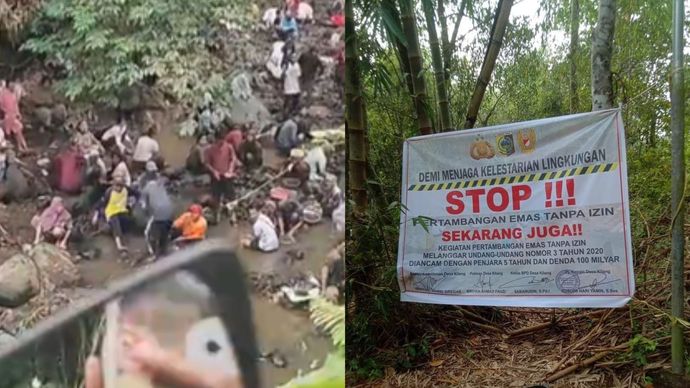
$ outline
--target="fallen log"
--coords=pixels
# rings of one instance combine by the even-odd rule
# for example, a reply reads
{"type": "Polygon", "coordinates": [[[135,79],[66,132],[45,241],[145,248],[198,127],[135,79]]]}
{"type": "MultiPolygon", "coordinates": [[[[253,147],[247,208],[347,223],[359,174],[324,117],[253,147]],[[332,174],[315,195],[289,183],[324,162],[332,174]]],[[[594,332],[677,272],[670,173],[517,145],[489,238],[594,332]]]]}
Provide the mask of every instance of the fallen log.
{"type": "Polygon", "coordinates": [[[598,353],[578,363],[572,365],[550,376],[546,380],[546,382],[553,382],[571,373],[580,368],[589,366],[595,363],[609,354],[613,352],[625,350],[629,347],[628,343],[624,343],[598,353]]]}

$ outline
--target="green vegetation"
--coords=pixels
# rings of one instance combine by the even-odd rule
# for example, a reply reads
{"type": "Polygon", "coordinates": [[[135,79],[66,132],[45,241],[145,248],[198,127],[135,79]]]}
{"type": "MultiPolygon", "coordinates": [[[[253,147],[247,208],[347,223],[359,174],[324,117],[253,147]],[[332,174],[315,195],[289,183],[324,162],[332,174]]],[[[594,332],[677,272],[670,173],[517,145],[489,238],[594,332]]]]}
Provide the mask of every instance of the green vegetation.
{"type": "MultiPolygon", "coordinates": [[[[404,139],[424,133],[418,102],[419,87],[409,85],[410,64],[403,49],[415,48],[398,16],[414,3],[423,70],[411,74],[425,79],[428,113],[437,133],[443,129],[439,104],[444,97],[437,95],[438,56],[427,37],[430,8],[424,1],[396,2],[382,1],[355,1],[355,19],[364,102],[366,106],[368,148],[366,152],[368,195],[366,219],[350,220],[352,233],[358,237],[348,244],[348,372],[353,379],[369,380],[386,376],[392,367],[398,373],[426,365],[434,354],[428,344],[451,336],[461,341],[483,330],[469,323],[453,307],[400,303],[396,266],[400,212],[406,211],[399,205],[402,147],[404,139]]],[[[644,299],[669,313],[669,281],[670,224],[673,213],[670,204],[671,173],[669,84],[671,49],[671,2],[641,1],[616,1],[615,26],[611,56],[612,106],[622,105],[628,151],[628,169],[634,257],[638,279],[638,292],[629,313],[624,309],[615,311],[626,325],[610,330],[620,330],[620,344],[635,338],[624,358],[626,366],[649,361],[651,353],[657,362],[669,356],[669,341],[660,330],[669,328],[670,317],[651,312],[644,299]]],[[[576,7],[569,1],[541,0],[539,17],[511,16],[493,72],[476,119],[477,127],[590,111],[592,107],[591,70],[592,34],[598,19],[598,0],[579,0],[576,7]],[[576,40],[571,48],[571,22],[577,21],[576,40]]],[[[487,47],[498,5],[498,1],[436,1],[432,3],[444,10],[446,21],[436,23],[442,47],[448,47],[446,40],[460,17],[462,26],[449,58],[444,54],[443,67],[449,69],[446,78],[451,127],[462,128],[487,47]]],[[[501,309],[474,309],[484,317],[501,325],[501,309]]],[[[685,85],[688,89],[689,59],[685,56],[685,85]]],[[[690,142],[685,141],[686,156],[690,150],[690,142]]],[[[690,125],[690,116],[685,115],[685,126],[690,125]]],[[[634,373],[645,374],[640,367],[634,373]]],[[[686,43],[689,30],[686,22],[686,43]]]]}
{"type": "Polygon", "coordinates": [[[197,98],[219,81],[216,75],[222,71],[222,62],[207,49],[215,38],[212,31],[220,27],[221,21],[238,24],[243,21],[248,1],[204,0],[191,2],[184,0],[106,0],[100,1],[50,0],[42,9],[38,18],[34,21],[29,39],[24,44],[22,48],[43,56],[49,61],[64,69],[66,76],[57,83],[58,90],[72,100],[104,102],[114,106],[121,102],[130,87],[141,82],[154,83],[162,90],[177,99],[186,100],[197,98]]]}

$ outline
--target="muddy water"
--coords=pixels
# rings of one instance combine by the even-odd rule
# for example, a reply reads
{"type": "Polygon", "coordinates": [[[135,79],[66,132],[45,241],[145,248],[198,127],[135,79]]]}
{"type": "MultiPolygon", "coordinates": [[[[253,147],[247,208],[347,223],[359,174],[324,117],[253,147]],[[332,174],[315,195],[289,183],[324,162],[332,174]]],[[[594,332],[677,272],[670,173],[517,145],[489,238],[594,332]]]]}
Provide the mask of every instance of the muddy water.
{"type": "MultiPolygon", "coordinates": [[[[259,346],[262,352],[277,350],[286,357],[288,364],[286,368],[280,369],[267,362],[260,362],[260,368],[265,386],[270,387],[285,383],[300,372],[308,372],[314,360],[322,363],[332,346],[329,339],[317,334],[306,311],[296,310],[288,310],[257,295],[252,295],[254,318],[259,346]]],[[[306,254],[303,261],[295,264],[295,268],[318,274],[327,252],[336,244],[337,237],[331,236],[329,224],[322,224],[314,227],[298,236],[298,245],[285,247],[273,254],[264,254],[239,248],[237,253],[245,269],[250,272],[270,271],[280,259],[285,250],[294,248],[303,250],[306,254]]],[[[85,261],[80,264],[83,276],[88,285],[97,286],[105,284],[119,277],[125,276],[135,270],[115,260],[116,254],[112,241],[107,236],[98,236],[96,244],[104,250],[100,258],[92,261],[85,261]]],[[[211,238],[224,238],[232,244],[236,244],[247,229],[234,227],[224,223],[211,229],[209,234],[211,238]]],[[[130,247],[143,249],[143,240],[129,238],[130,247]]]]}
{"type": "MultiPolygon", "coordinates": [[[[300,372],[307,373],[314,361],[323,362],[332,345],[329,339],[317,334],[306,311],[288,310],[256,295],[252,295],[254,318],[259,346],[262,352],[277,350],[287,359],[287,367],[280,369],[267,362],[261,362],[260,366],[265,386],[270,387],[285,383],[300,372]]],[[[258,252],[242,249],[238,249],[238,255],[247,272],[263,272],[278,268],[285,251],[289,249],[298,249],[305,252],[305,259],[295,264],[291,270],[309,272],[317,276],[328,252],[342,236],[332,236],[330,224],[327,219],[322,223],[298,234],[298,244],[281,247],[280,251],[270,254],[262,254],[258,252]]],[[[84,261],[80,265],[86,284],[98,287],[136,270],[116,261],[117,254],[110,236],[96,236],[95,243],[102,251],[100,258],[90,261],[84,261]]],[[[174,168],[183,166],[188,152],[193,143],[193,139],[181,139],[172,131],[162,131],[157,136],[164,157],[174,168]]],[[[237,247],[242,236],[249,231],[249,225],[233,226],[224,221],[210,228],[208,237],[222,239],[237,247]]],[[[142,237],[127,236],[127,244],[133,257],[145,254],[145,243],[142,237]]],[[[283,162],[272,149],[265,149],[264,159],[270,166],[277,166],[283,162]]],[[[176,199],[182,205],[186,206],[191,200],[186,196],[176,199]]]]}

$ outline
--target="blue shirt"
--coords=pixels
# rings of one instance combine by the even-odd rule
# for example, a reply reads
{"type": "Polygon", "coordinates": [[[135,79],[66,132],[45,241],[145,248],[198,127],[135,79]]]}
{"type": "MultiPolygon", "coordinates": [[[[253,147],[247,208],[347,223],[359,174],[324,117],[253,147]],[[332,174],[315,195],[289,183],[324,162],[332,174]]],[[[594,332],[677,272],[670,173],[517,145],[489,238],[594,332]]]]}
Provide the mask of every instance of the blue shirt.
{"type": "Polygon", "coordinates": [[[290,18],[284,17],[281,22],[281,28],[284,32],[288,32],[292,31],[297,32],[298,27],[295,18],[290,18]]]}

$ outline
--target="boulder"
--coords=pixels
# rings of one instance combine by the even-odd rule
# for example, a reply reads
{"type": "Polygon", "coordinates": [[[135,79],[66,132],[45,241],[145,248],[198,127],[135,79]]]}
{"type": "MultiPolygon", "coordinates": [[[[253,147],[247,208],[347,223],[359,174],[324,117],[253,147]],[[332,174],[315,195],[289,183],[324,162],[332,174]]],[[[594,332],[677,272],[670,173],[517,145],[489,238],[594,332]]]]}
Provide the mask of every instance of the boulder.
{"type": "Polygon", "coordinates": [[[50,244],[39,244],[33,248],[31,253],[43,276],[48,278],[51,283],[58,287],[72,287],[77,285],[81,279],[81,276],[78,268],[73,262],[69,254],[65,251],[60,249],[54,245],[50,244]]]}
{"type": "Polygon", "coordinates": [[[314,105],[307,108],[305,108],[305,115],[320,119],[328,118],[331,114],[331,110],[328,108],[324,106],[320,105],[314,105]]]}
{"type": "Polygon", "coordinates": [[[20,306],[25,303],[36,294],[39,287],[36,268],[31,261],[26,255],[20,253],[13,256],[0,266],[0,306],[12,308],[20,306]]]}
{"type": "Polygon", "coordinates": [[[69,255],[52,244],[39,244],[28,253],[22,253],[14,255],[0,266],[0,306],[13,308],[20,306],[39,293],[41,286],[48,287],[67,287],[76,285],[80,279],[80,274],[78,269],[71,260],[69,255]]]}
{"type": "Polygon", "coordinates": [[[67,121],[68,113],[66,106],[63,104],[57,104],[52,108],[51,113],[52,123],[56,125],[62,125],[67,121]]]}
{"type": "Polygon", "coordinates": [[[34,110],[34,115],[36,119],[36,124],[39,129],[45,129],[51,127],[52,119],[52,113],[50,108],[46,107],[39,107],[34,110]]]}

